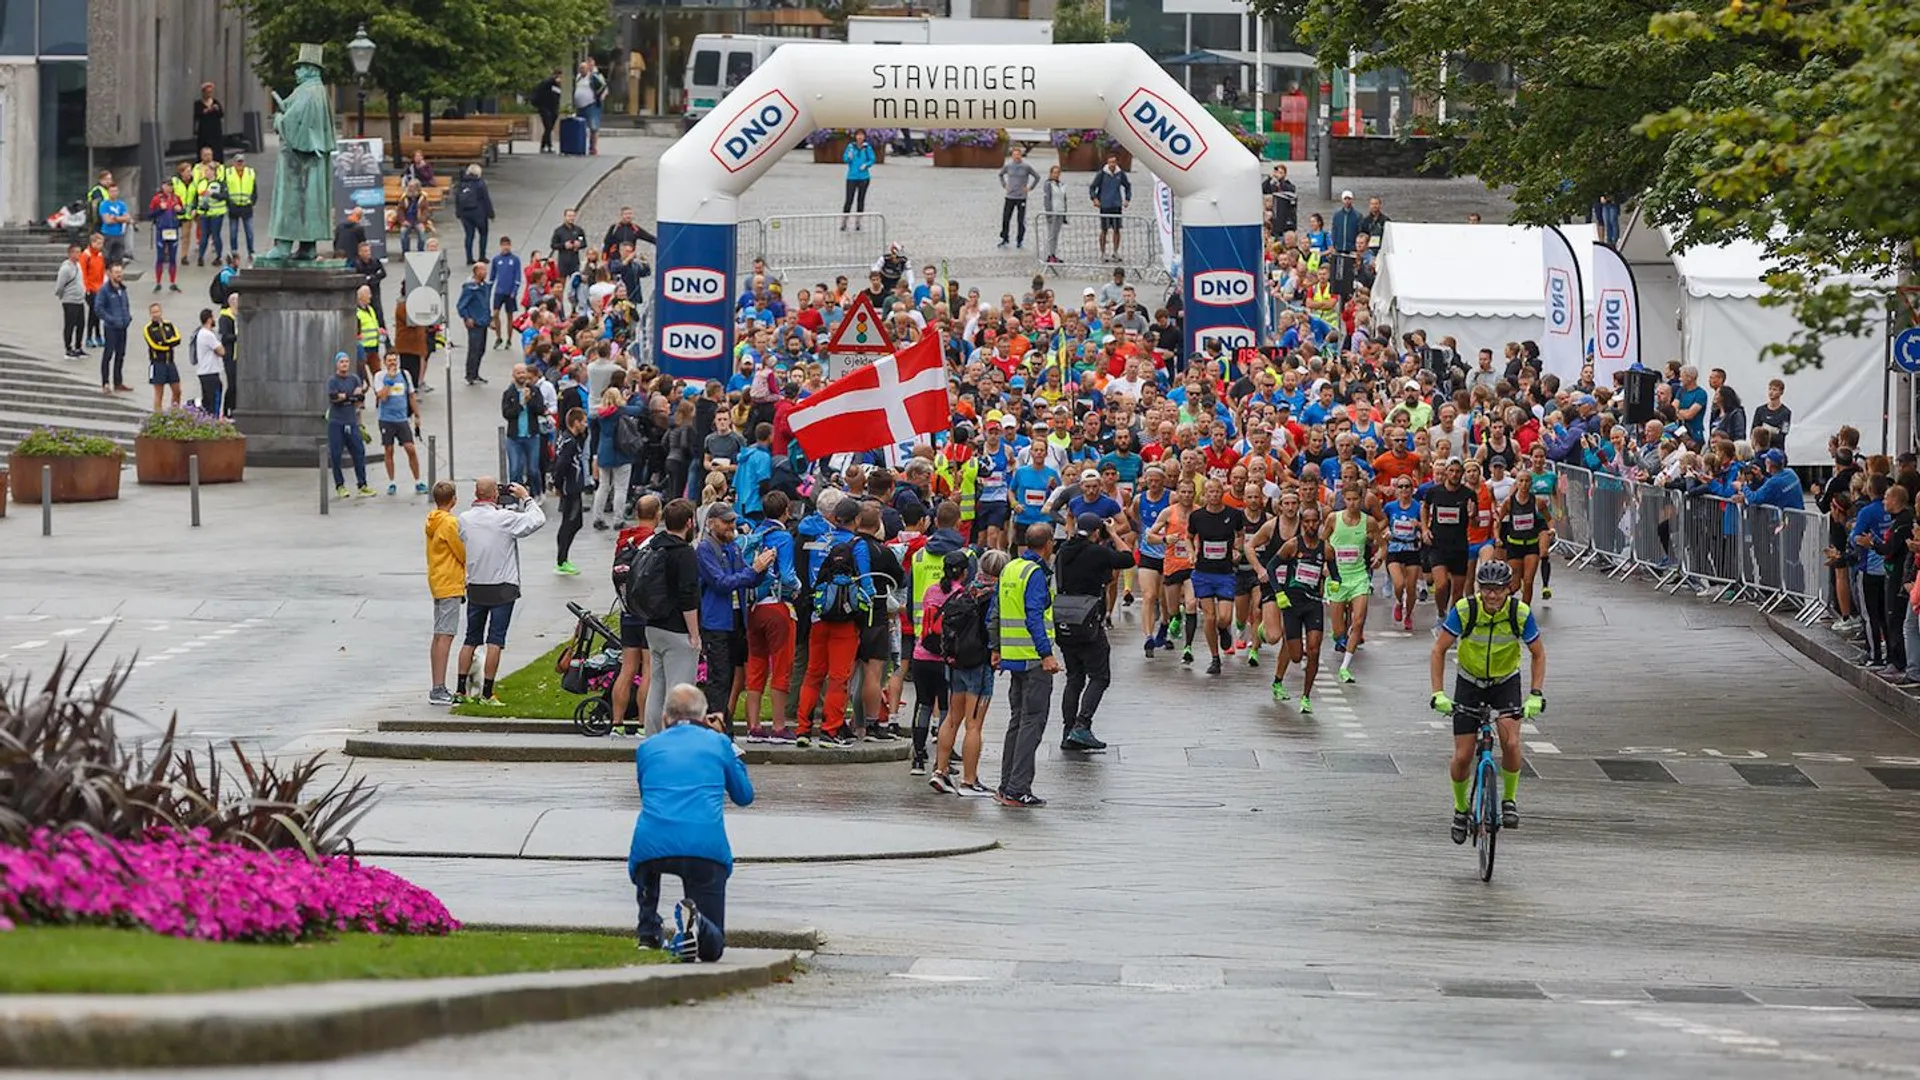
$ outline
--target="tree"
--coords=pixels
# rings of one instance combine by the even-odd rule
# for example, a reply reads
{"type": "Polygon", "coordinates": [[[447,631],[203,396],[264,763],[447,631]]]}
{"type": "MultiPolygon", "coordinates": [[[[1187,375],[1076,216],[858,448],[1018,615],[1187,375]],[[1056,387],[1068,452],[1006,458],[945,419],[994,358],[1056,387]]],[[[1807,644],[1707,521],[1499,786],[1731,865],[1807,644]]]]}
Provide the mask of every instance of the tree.
{"type": "Polygon", "coordinates": [[[1053,42],[1057,44],[1080,43],[1105,43],[1124,36],[1127,26],[1124,21],[1110,22],[1105,19],[1106,9],[1104,0],[1060,0],[1055,9],[1053,19],[1053,42]]]}
{"type": "Polygon", "coordinates": [[[1734,0],[1724,11],[1682,13],[1655,20],[1654,35],[1668,41],[1751,42],[1767,53],[1798,58],[1790,68],[1745,63],[1699,80],[1685,101],[1647,119],[1641,130],[1666,146],[1661,173],[1646,195],[1651,219],[1670,227],[1682,246],[1746,239],[1760,243],[1769,255],[1772,292],[1762,303],[1791,306],[1804,329],[1791,341],[1772,345],[1789,370],[1818,362],[1822,339],[1868,332],[1882,309],[1885,298],[1835,279],[1861,277],[1912,282],[1915,270],[1913,241],[1920,234],[1920,8],[1909,0],[1841,0],[1814,4],[1734,0]]]}

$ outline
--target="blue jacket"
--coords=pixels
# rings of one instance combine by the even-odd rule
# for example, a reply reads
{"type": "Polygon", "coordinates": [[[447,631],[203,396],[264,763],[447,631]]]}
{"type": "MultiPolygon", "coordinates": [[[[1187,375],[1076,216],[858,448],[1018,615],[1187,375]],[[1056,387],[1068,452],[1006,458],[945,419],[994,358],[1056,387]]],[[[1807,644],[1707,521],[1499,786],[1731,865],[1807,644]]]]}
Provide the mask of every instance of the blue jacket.
{"type": "Polygon", "coordinates": [[[761,575],[756,573],[733,544],[723,544],[710,536],[701,540],[695,547],[701,586],[699,610],[701,631],[730,632],[736,628],[736,616],[743,616],[748,604],[748,592],[761,575]]]}
{"type": "Polygon", "coordinates": [[[1353,252],[1357,246],[1356,237],[1362,230],[1362,216],[1357,209],[1344,206],[1333,213],[1330,224],[1330,237],[1332,250],[1337,253],[1353,252]]]}
{"type": "Polygon", "coordinates": [[[742,516],[760,516],[763,507],[760,483],[771,478],[772,470],[772,458],[769,450],[757,443],[750,443],[741,452],[737,461],[733,482],[737,495],[735,509],[742,516]]]}
{"type": "Polygon", "coordinates": [[[116,329],[127,329],[132,323],[132,314],[128,292],[124,285],[116,285],[108,280],[97,292],[95,298],[95,310],[103,326],[116,329]]]}
{"type": "Polygon", "coordinates": [[[1103,167],[1094,177],[1089,186],[1089,195],[1103,210],[1121,210],[1132,198],[1132,189],[1130,179],[1125,171],[1109,174],[1103,167]]]}
{"type": "Polygon", "coordinates": [[[475,329],[486,328],[490,325],[491,311],[491,284],[486,281],[469,281],[462,286],[456,305],[456,314],[464,320],[471,320],[475,329]]]}
{"type": "MultiPolygon", "coordinates": [[[[1025,621],[1037,651],[1043,659],[1053,654],[1053,642],[1047,631],[1045,612],[1051,601],[1048,572],[1045,563],[1024,550],[1020,557],[1036,564],[1037,570],[1028,577],[1025,598],[1025,621]]],[[[1038,661],[1008,660],[1003,658],[999,665],[1001,670],[1012,672],[1025,670],[1038,661]]],[[[993,636],[997,632],[999,606],[997,599],[989,606],[989,640],[998,640],[993,636]]]]}
{"type": "Polygon", "coordinates": [[[1782,468],[1779,472],[1772,474],[1762,484],[1747,495],[1746,503],[1751,506],[1762,505],[1795,510],[1804,510],[1804,492],[1799,478],[1791,468],[1782,468]]]}
{"type": "Polygon", "coordinates": [[[631,456],[622,454],[617,447],[616,430],[619,417],[625,415],[645,420],[646,410],[639,405],[627,404],[614,413],[602,415],[597,409],[589,420],[590,426],[598,429],[598,442],[595,461],[603,468],[616,468],[623,465],[631,465],[634,460],[631,456]]]}
{"type": "Polygon", "coordinates": [[[760,536],[762,546],[776,552],[776,559],[768,574],[762,576],[752,588],[752,602],[777,598],[791,601],[800,594],[800,584],[795,562],[795,543],[793,535],[785,528],[769,522],[760,522],[753,525],[754,532],[760,536]]]}
{"type": "Polygon", "coordinates": [[[876,161],[876,152],[870,143],[864,146],[849,142],[843,150],[843,161],[847,167],[846,179],[854,181],[870,180],[871,170],[876,161]]]}
{"type": "Polygon", "coordinates": [[[1881,500],[1876,499],[1860,507],[1848,537],[1850,552],[1856,556],[1862,574],[1885,575],[1885,563],[1877,549],[1883,538],[1883,534],[1890,524],[1890,519],[1881,500]],[[1872,546],[1862,547],[1857,545],[1856,539],[1864,535],[1870,539],[1872,546]]]}
{"type": "Polygon", "coordinates": [[[733,860],[723,818],[724,798],[742,807],[752,804],[754,792],[748,773],[727,737],[704,726],[679,723],[643,741],[636,750],[636,785],[643,803],[632,833],[628,863],[630,879],[636,877],[639,864],[661,858],[688,857],[706,859],[731,868],[733,860]]]}

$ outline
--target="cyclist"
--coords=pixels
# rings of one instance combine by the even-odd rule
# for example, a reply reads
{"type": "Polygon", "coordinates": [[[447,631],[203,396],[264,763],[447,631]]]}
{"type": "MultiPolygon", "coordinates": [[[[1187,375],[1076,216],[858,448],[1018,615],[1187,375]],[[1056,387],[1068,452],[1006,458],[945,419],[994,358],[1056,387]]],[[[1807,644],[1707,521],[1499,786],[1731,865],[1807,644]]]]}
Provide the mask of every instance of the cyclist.
{"type": "Polygon", "coordinates": [[[1546,708],[1543,686],[1546,670],[1546,652],[1536,623],[1525,604],[1511,595],[1512,571],[1505,561],[1480,561],[1476,573],[1478,592],[1453,604],[1438,628],[1430,660],[1431,706],[1441,713],[1454,715],[1454,746],[1450,770],[1454,809],[1450,834],[1455,844],[1465,843],[1468,832],[1468,779],[1478,732],[1478,720],[1454,711],[1457,706],[1484,706],[1495,711],[1501,749],[1502,827],[1518,827],[1516,796],[1522,754],[1518,720],[1535,718],[1546,708]],[[1452,700],[1442,691],[1447,652],[1459,644],[1455,689],[1452,700]],[[1530,657],[1530,693],[1521,700],[1522,645],[1530,657]]]}

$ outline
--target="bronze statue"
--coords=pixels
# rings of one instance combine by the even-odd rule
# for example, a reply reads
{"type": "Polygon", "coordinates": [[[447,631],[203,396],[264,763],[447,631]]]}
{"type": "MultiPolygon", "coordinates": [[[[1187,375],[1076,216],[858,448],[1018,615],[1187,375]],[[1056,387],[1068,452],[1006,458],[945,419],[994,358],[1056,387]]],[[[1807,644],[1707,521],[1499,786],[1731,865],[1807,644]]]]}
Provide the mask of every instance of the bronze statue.
{"type": "Polygon", "coordinates": [[[280,140],[269,234],[275,245],[261,261],[304,262],[317,260],[319,245],[331,242],[333,231],[332,156],[336,146],[335,124],[326,88],[322,81],[323,45],[300,44],[295,69],[297,85],[288,97],[273,96],[276,107],[273,123],[280,140]]]}

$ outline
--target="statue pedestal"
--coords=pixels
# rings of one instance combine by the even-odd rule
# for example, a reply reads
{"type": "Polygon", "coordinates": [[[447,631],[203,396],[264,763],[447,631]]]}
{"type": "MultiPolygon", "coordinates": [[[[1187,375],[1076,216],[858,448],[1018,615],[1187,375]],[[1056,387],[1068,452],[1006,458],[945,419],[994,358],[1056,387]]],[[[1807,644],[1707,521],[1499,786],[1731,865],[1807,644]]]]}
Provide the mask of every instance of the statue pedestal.
{"type": "Polygon", "coordinates": [[[358,274],[339,269],[273,267],[243,270],[234,281],[238,302],[237,424],[247,437],[248,466],[315,467],[318,447],[326,443],[326,381],[334,375],[336,353],[343,351],[356,358],[355,292],[363,280],[358,274]]]}

